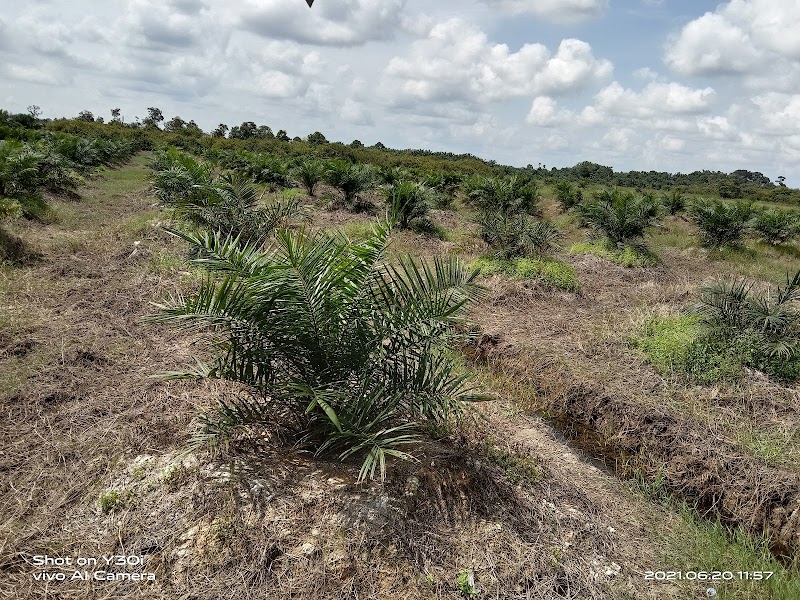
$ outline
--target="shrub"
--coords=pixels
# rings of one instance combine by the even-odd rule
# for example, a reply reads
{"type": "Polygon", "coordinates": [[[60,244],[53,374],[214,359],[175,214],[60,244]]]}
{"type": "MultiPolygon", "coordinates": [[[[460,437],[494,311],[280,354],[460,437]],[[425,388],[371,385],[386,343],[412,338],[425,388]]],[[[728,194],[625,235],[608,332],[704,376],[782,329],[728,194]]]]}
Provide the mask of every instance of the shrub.
{"type": "Polygon", "coordinates": [[[712,337],[707,335],[697,315],[683,315],[668,317],[652,318],[645,322],[639,334],[631,340],[635,346],[641,350],[653,366],[660,372],[667,375],[680,375],[697,384],[706,385],[721,381],[738,379],[742,374],[742,365],[735,353],[712,337]]]}
{"type": "Polygon", "coordinates": [[[699,303],[692,314],[675,317],[655,319],[646,322],[639,337],[632,341],[643,350],[651,363],[661,372],[681,374],[698,383],[707,384],[740,377],[744,366],[756,368],[776,377],[793,381],[800,378],[800,282],[800,270],[782,286],[776,286],[762,294],[754,293],[752,284],[743,279],[715,282],[701,289],[699,303]]]}
{"type": "Polygon", "coordinates": [[[546,221],[539,221],[527,215],[522,214],[510,215],[499,212],[486,212],[481,215],[480,222],[481,236],[486,243],[496,251],[498,257],[505,259],[546,254],[556,249],[562,233],[551,223],[546,221]]]}
{"type": "Polygon", "coordinates": [[[300,443],[320,454],[333,454],[343,459],[356,455],[364,457],[359,478],[373,477],[378,469],[383,477],[386,457],[412,458],[403,448],[418,438],[418,424],[446,427],[462,416],[466,401],[477,399],[446,348],[466,307],[480,292],[471,275],[456,257],[435,260],[433,266],[407,257],[396,264],[383,263],[390,228],[377,223],[370,238],[355,242],[339,234],[279,230],[271,247],[265,251],[251,245],[243,249],[217,235],[183,236],[207,257],[200,262],[211,274],[194,294],[169,301],[153,319],[191,329],[208,331],[216,355],[211,365],[200,364],[188,375],[228,379],[245,385],[250,393],[223,402],[214,415],[204,417],[205,428],[198,439],[213,444],[227,441],[237,432],[263,426],[290,426],[300,443]]]}
{"type": "Polygon", "coordinates": [[[722,180],[718,185],[718,192],[721,198],[738,199],[743,197],[743,191],[741,186],[738,182],[729,180],[722,180]]]}
{"type": "Polygon", "coordinates": [[[735,246],[741,244],[745,236],[749,219],[753,211],[749,204],[739,203],[727,203],[719,201],[701,199],[693,204],[689,210],[691,218],[698,227],[702,244],[709,247],[716,248],[723,246],[735,246]]]}
{"type": "Polygon", "coordinates": [[[751,224],[753,230],[758,233],[762,240],[767,243],[773,245],[783,244],[799,234],[800,234],[800,217],[794,213],[774,209],[758,210],[752,219],[751,224]]]}
{"type": "Polygon", "coordinates": [[[578,213],[588,227],[604,237],[612,244],[619,245],[628,244],[643,237],[649,229],[658,224],[658,204],[651,196],[613,190],[600,193],[594,198],[584,202],[576,207],[578,213]]]}

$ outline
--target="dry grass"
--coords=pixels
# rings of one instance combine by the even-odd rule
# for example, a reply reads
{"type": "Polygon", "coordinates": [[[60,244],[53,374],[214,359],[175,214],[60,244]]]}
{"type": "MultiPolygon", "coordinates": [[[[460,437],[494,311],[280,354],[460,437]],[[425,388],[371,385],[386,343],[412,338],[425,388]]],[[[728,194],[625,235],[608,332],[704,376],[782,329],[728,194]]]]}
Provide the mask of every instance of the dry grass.
{"type": "MultiPolygon", "coordinates": [[[[698,390],[663,380],[626,344],[627,331],[650,311],[684,304],[702,281],[718,272],[719,266],[685,249],[664,250],[665,266],[646,270],[625,269],[591,257],[571,257],[583,287],[579,296],[497,278],[488,281],[489,293],[472,317],[487,330],[501,332],[509,344],[495,343],[480,358],[498,368],[481,370],[482,381],[500,398],[481,407],[485,415],[459,433],[415,448],[420,463],[393,464],[385,484],[356,485],[357,466],[316,460],[284,445],[270,431],[256,432],[219,456],[181,454],[196,414],[226,392],[223,384],[159,381],[150,375],[187,364],[196,350],[185,338],[144,322],[153,301],[192,284],[193,276],[183,261],[184,249],[157,227],[161,216],[146,194],[144,159],[92,182],[79,202],[55,202],[55,223],[22,225],[15,230],[41,258],[23,267],[0,270],[0,472],[0,598],[460,598],[458,576],[472,572],[481,598],[701,598],[703,584],[644,586],[642,571],[670,567],[663,558],[680,552],[681,517],[650,502],[575,452],[527,409],[566,415],[569,408],[556,403],[577,386],[593,384],[630,402],[625,416],[646,415],[657,404],[681,416],[692,432],[712,431],[731,443],[736,456],[768,455],[795,443],[790,425],[781,430],[781,437],[763,437],[769,423],[791,424],[798,411],[796,393],[754,376],[738,389],[698,390]],[[157,582],[40,582],[32,578],[34,555],[97,557],[110,554],[145,555],[145,571],[156,572],[157,582]],[[537,476],[521,480],[508,464],[534,464],[537,476]]],[[[453,252],[470,259],[486,251],[463,213],[433,210],[433,220],[448,233],[441,240],[404,231],[396,235],[393,249],[424,255],[453,252]]],[[[356,234],[371,217],[316,208],[313,227],[345,226],[356,234]]],[[[641,443],[630,419],[625,443],[641,443]]],[[[614,411],[602,415],[613,430],[614,411]]],[[[772,475],[787,466],[775,461],[772,475]]]]}

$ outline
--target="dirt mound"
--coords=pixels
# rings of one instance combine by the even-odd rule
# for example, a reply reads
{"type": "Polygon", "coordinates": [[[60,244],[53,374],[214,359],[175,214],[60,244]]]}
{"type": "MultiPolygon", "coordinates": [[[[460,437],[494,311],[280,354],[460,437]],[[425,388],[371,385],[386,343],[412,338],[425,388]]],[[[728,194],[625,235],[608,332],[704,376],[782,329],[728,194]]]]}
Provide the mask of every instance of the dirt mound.
{"type": "Polygon", "coordinates": [[[800,551],[800,478],[794,473],[766,465],[763,461],[743,453],[730,443],[665,409],[654,410],[605,392],[601,387],[579,383],[566,386],[560,396],[552,399],[550,404],[563,431],[578,446],[596,456],[601,456],[624,476],[631,476],[638,470],[663,483],[667,490],[697,505],[699,510],[709,515],[717,515],[725,524],[743,527],[751,533],[768,535],[775,554],[790,556],[800,551]]]}

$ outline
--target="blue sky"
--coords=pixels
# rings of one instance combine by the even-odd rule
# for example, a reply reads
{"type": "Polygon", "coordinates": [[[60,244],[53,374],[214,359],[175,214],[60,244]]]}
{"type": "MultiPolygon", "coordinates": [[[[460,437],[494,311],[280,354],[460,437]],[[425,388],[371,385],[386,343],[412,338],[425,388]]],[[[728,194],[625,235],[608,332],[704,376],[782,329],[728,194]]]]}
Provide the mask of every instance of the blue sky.
{"type": "Polygon", "coordinates": [[[795,28],[800,19],[800,0],[730,0],[722,3],[684,0],[359,0],[317,0],[310,10],[303,0],[125,0],[112,3],[0,0],[0,106],[17,112],[37,103],[48,117],[73,116],[85,108],[108,119],[111,108],[119,107],[127,120],[145,116],[147,106],[159,106],[166,115],[194,119],[205,129],[252,120],[302,137],[318,129],[330,139],[471,153],[515,165],[568,166],[587,159],[616,168],[673,171],[754,169],[774,178],[783,174],[794,188],[800,185],[800,39],[795,28]]]}

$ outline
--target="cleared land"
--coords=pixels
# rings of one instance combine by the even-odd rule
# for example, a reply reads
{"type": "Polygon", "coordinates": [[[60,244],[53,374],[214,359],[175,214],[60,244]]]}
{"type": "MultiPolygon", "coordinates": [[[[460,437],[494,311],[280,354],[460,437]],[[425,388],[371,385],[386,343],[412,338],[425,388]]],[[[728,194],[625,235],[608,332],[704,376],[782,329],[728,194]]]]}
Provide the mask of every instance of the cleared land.
{"type": "MultiPolygon", "coordinates": [[[[0,594],[6,598],[455,598],[471,596],[490,598],[701,598],[709,582],[646,582],[645,571],[777,571],[768,582],[732,581],[715,585],[723,598],[797,598],[800,584],[767,550],[706,521],[668,498],[687,498],[709,516],[754,532],[768,524],[774,551],[795,553],[800,533],[800,486],[798,479],[800,391],[749,372],[739,382],[715,387],[690,385],[658,374],[631,341],[649,315],[675,312],[691,301],[702,282],[733,271],[775,281],[798,262],[797,248],[759,248],[710,256],[698,248],[686,221],[672,218],[650,244],[663,263],[649,269],[627,269],[592,256],[562,254],[576,270],[582,291],[573,294],[497,275],[484,280],[489,293],[470,317],[485,334],[465,354],[465,363],[498,399],[478,407],[485,416],[461,432],[416,449],[420,463],[394,464],[386,484],[357,485],[358,465],[319,462],[267,438],[217,455],[183,454],[196,415],[226,392],[224,384],[165,382],[151,375],[184,366],[200,350],[174,331],[144,322],[153,301],[193,285],[200,275],[185,264],[186,248],[158,228],[163,216],[148,193],[146,159],[142,154],[133,163],[92,180],[76,202],[53,199],[50,221],[15,227],[36,255],[24,265],[0,271],[0,392],[3,409],[0,436],[0,594]],[[157,581],[36,581],[33,555],[77,558],[119,554],[145,556],[145,567],[120,571],[154,572],[157,581]]],[[[434,211],[433,218],[445,231],[444,240],[403,231],[394,234],[394,249],[428,256],[451,251],[473,259],[486,251],[464,211],[434,211]]],[[[368,216],[325,210],[308,198],[312,226],[364,232],[368,216]]],[[[570,242],[582,240],[578,228],[562,219],[570,242]]],[[[555,204],[545,199],[544,213],[555,215],[555,204]]]]}

